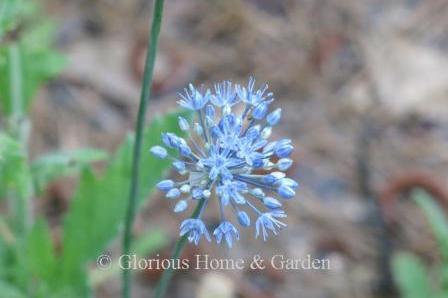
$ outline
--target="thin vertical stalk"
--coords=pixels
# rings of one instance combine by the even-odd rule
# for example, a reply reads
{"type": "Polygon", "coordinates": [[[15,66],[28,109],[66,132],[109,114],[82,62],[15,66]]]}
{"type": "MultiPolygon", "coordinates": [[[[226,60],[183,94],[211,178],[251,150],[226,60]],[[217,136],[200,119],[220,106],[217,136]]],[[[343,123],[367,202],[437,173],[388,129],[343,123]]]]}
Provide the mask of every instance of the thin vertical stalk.
{"type": "Polygon", "coordinates": [[[23,117],[23,101],[24,103],[23,94],[22,69],[22,64],[20,50],[19,46],[15,43],[8,48],[8,55],[10,66],[9,70],[10,86],[11,109],[13,117],[23,117]]]}
{"type": "MultiPolygon", "coordinates": [[[[24,90],[24,62],[22,59],[22,46],[19,41],[11,43],[7,50],[7,55],[9,90],[9,113],[7,121],[8,129],[8,133],[21,145],[19,150],[23,153],[26,164],[28,163],[29,155],[28,145],[29,141],[30,123],[26,113],[24,90]]],[[[33,204],[34,190],[30,175],[26,175],[26,180],[20,182],[20,189],[16,189],[8,193],[9,202],[14,217],[12,221],[14,226],[16,237],[19,241],[23,241],[27,236],[33,220],[32,205],[33,204]]],[[[21,278],[18,282],[24,287],[26,293],[30,294],[31,288],[29,281],[29,274],[24,270],[21,274],[21,278]]],[[[17,252],[20,256],[25,253],[24,248],[19,246],[17,252]]],[[[23,166],[27,167],[25,171],[29,172],[29,163],[23,166]]]]}
{"type": "MultiPolygon", "coordinates": [[[[9,121],[11,133],[21,141],[18,126],[19,120],[22,116],[21,104],[23,100],[22,91],[22,84],[20,50],[17,44],[13,43],[8,49],[9,73],[10,95],[9,93],[11,114],[9,121]]],[[[9,193],[10,199],[10,203],[14,210],[15,228],[17,233],[21,235],[25,231],[26,221],[25,206],[26,202],[24,197],[18,196],[16,192],[9,193]]]]}
{"type": "MultiPolygon", "coordinates": [[[[24,96],[23,71],[22,58],[20,44],[16,43],[12,43],[8,48],[7,55],[9,67],[8,77],[10,86],[9,95],[10,100],[9,107],[11,114],[8,120],[9,130],[10,134],[19,142],[27,159],[28,159],[29,122],[26,118],[24,104],[25,101],[24,96]]],[[[31,220],[32,215],[31,210],[31,206],[32,188],[29,180],[26,190],[17,191],[10,194],[13,208],[14,206],[16,231],[20,235],[25,235],[28,230],[31,220]]]]}
{"type": "MultiPolygon", "coordinates": [[[[173,269],[170,267],[164,271],[162,276],[156,288],[154,298],[161,298],[165,296],[167,288],[172,277],[173,273],[173,269]]],[[[185,246],[187,242],[188,235],[185,235],[178,239],[171,255],[171,259],[178,259],[185,246]]],[[[207,200],[203,198],[196,207],[191,217],[192,218],[198,218],[200,215],[202,209],[207,200]]]]}
{"type": "MultiPolygon", "coordinates": [[[[140,161],[142,145],[142,138],[144,127],[147,104],[151,94],[151,87],[159,38],[163,12],[164,0],[155,0],[153,11],[151,30],[148,42],[148,49],[145,62],[144,76],[141,89],[140,101],[135,131],[135,140],[133,153],[131,180],[128,205],[125,220],[125,224],[123,242],[123,255],[130,254],[132,239],[132,228],[135,216],[137,204],[139,188],[140,161]]],[[[123,286],[122,293],[124,298],[129,298],[131,294],[131,274],[130,270],[123,270],[123,286]]]]}

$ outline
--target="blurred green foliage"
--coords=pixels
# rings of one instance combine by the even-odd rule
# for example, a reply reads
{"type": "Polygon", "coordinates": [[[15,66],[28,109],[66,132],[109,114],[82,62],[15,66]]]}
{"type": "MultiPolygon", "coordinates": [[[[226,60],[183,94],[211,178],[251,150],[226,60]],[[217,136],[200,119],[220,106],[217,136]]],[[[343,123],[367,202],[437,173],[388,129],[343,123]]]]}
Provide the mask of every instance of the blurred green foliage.
{"type": "MultiPolygon", "coordinates": [[[[66,169],[60,166],[73,156],[80,158],[80,164],[86,163],[81,167],[81,177],[76,191],[71,201],[70,208],[65,216],[62,234],[63,238],[62,252],[56,253],[49,227],[43,219],[39,219],[34,223],[24,239],[16,239],[11,243],[2,245],[6,250],[0,252],[0,259],[7,260],[8,265],[0,276],[11,284],[18,285],[16,291],[29,287],[28,281],[32,281],[33,297],[91,297],[88,268],[88,264],[96,259],[118,234],[122,225],[126,208],[126,200],[131,169],[130,165],[133,142],[133,136],[129,135],[111,159],[107,163],[107,167],[104,173],[99,177],[93,173],[92,168],[85,162],[95,160],[94,156],[103,159],[104,155],[94,151],[85,150],[77,152],[86,154],[67,154],[59,153],[53,156],[46,156],[37,160],[34,164],[45,169],[44,160],[49,161],[52,178],[67,173],[66,169]]],[[[149,196],[156,183],[169,167],[169,162],[161,162],[149,154],[145,154],[142,163],[140,202],[149,196]]],[[[163,118],[157,116],[149,126],[144,135],[144,148],[148,148],[157,143],[161,132],[166,129],[177,131],[177,118],[181,113],[172,113],[163,118]]],[[[158,248],[164,241],[165,237],[146,237],[136,244],[140,247],[158,248]]],[[[49,183],[52,179],[47,180],[46,171],[29,171],[31,176],[34,172],[33,179],[45,174],[45,181],[49,183]]],[[[0,165],[0,172],[5,173],[5,169],[0,165]]],[[[10,160],[6,155],[4,161],[10,160]]]]}
{"type": "Polygon", "coordinates": [[[59,73],[65,64],[65,59],[52,47],[54,32],[54,24],[41,16],[37,7],[30,1],[7,0],[0,5],[0,34],[2,41],[0,49],[0,107],[3,112],[8,115],[14,114],[21,116],[28,110],[32,97],[42,83],[59,73]],[[2,36],[1,32],[5,32],[2,36]]]}
{"type": "Polygon", "coordinates": [[[422,191],[418,191],[415,195],[415,199],[417,203],[424,212],[428,221],[437,240],[438,245],[443,261],[434,268],[427,267],[419,257],[412,254],[403,252],[396,255],[393,260],[393,272],[401,294],[406,298],[443,298],[448,297],[448,221],[442,209],[429,195],[422,191]]]}
{"type": "Polygon", "coordinates": [[[23,0],[3,0],[0,4],[0,43],[7,32],[9,33],[13,32],[19,22],[31,14],[36,8],[35,4],[31,1],[23,0]]]}
{"type": "Polygon", "coordinates": [[[31,165],[31,170],[35,191],[39,194],[44,190],[48,183],[62,175],[65,176],[69,176],[77,174],[85,167],[91,163],[97,161],[105,160],[108,158],[108,154],[101,150],[88,148],[87,148],[63,152],[53,152],[40,157],[33,161],[31,165]]]}
{"type": "MultiPolygon", "coordinates": [[[[0,215],[0,297],[73,298],[92,296],[92,276],[97,280],[102,280],[101,274],[89,267],[119,233],[124,220],[131,173],[131,160],[134,135],[128,135],[115,154],[110,157],[104,151],[96,149],[80,149],[68,152],[53,152],[30,161],[27,148],[28,112],[34,96],[39,87],[49,79],[58,74],[65,64],[65,59],[53,46],[54,25],[43,18],[34,2],[27,0],[2,0],[0,4],[0,113],[0,200],[6,203],[8,212],[0,215]],[[56,243],[52,229],[44,217],[32,215],[32,204],[56,178],[80,175],[78,186],[71,200],[69,209],[64,217],[61,234],[61,243],[56,243]],[[105,163],[105,169],[102,175],[95,174],[91,164],[99,161],[105,163]]],[[[169,161],[156,160],[150,153],[142,156],[139,197],[140,202],[149,197],[156,183],[169,167],[169,161]]],[[[156,117],[144,131],[143,148],[149,148],[159,142],[161,132],[166,130],[181,133],[177,126],[177,118],[181,114],[186,117],[185,113],[176,112],[162,117],[156,117]]],[[[144,254],[163,245],[167,239],[161,231],[154,231],[137,240],[135,248],[136,253],[144,254]]]]}
{"type": "MultiPolygon", "coordinates": [[[[81,281],[80,288],[86,283],[84,273],[76,264],[95,259],[114,236],[118,233],[123,221],[127,204],[126,200],[129,188],[131,169],[131,162],[133,143],[133,137],[129,136],[120,147],[115,155],[109,162],[107,169],[102,177],[96,178],[90,169],[83,170],[80,182],[71,207],[66,217],[63,230],[64,248],[61,265],[62,273],[58,277],[63,279],[63,284],[73,284],[81,281]]],[[[169,167],[169,161],[156,160],[151,154],[143,154],[142,159],[142,171],[140,176],[141,182],[141,187],[139,196],[140,202],[150,194],[156,183],[169,167]]],[[[150,148],[158,142],[162,131],[166,129],[180,132],[177,126],[177,119],[180,113],[173,113],[161,118],[155,118],[144,134],[143,141],[143,148],[150,148]]]]}
{"type": "Polygon", "coordinates": [[[31,173],[27,161],[26,153],[24,151],[20,143],[11,137],[4,133],[0,133],[0,199],[4,198],[7,194],[7,192],[13,192],[22,197],[30,196],[32,192],[29,182],[31,178],[31,173]]]}

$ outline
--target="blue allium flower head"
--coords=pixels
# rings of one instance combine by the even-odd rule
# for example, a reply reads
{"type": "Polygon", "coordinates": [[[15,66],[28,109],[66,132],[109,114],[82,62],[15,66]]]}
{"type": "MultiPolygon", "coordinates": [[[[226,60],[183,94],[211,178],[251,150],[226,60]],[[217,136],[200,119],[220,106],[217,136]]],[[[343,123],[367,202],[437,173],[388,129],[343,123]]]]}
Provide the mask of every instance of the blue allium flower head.
{"type": "Polygon", "coordinates": [[[178,119],[179,128],[189,134],[188,141],[170,132],[162,133],[162,141],[165,147],[155,146],[149,151],[156,157],[162,159],[168,158],[173,161],[173,166],[180,175],[185,177],[179,182],[164,180],[158,183],[157,187],[166,193],[168,199],[177,201],[174,207],[174,212],[179,213],[185,211],[189,204],[201,204],[195,218],[188,218],[180,224],[180,235],[188,237],[189,241],[197,245],[203,236],[210,242],[210,236],[206,226],[201,219],[209,200],[217,200],[220,210],[221,222],[213,233],[217,243],[221,243],[223,238],[230,248],[239,239],[239,232],[223,209],[230,208],[234,211],[235,217],[242,227],[251,227],[251,212],[255,218],[255,236],[262,235],[266,242],[270,232],[275,235],[287,225],[280,220],[286,217],[281,199],[293,199],[299,184],[285,175],[284,171],[291,167],[293,161],[289,157],[293,150],[292,140],[286,139],[267,141],[272,133],[272,127],[278,124],[281,118],[281,108],[269,111],[274,99],[266,84],[257,90],[255,79],[250,78],[246,86],[236,85],[229,81],[225,81],[215,84],[213,89],[198,90],[191,83],[180,97],[179,104],[184,108],[195,111],[197,116],[190,124],[183,116],[178,119]],[[178,157],[171,156],[166,148],[171,149],[178,153],[178,157]]]}

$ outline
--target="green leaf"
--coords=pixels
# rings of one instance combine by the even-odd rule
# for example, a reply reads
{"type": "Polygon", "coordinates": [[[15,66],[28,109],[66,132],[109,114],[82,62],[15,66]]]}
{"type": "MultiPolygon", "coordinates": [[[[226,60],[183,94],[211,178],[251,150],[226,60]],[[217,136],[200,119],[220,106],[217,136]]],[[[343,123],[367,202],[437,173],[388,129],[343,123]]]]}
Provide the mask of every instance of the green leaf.
{"type": "Polygon", "coordinates": [[[439,276],[440,274],[440,287],[439,291],[440,293],[438,297],[448,297],[448,266],[445,261],[445,263],[441,265],[440,271],[439,276]]]}
{"type": "Polygon", "coordinates": [[[62,176],[67,176],[77,174],[84,167],[93,162],[104,160],[108,157],[107,153],[101,150],[93,149],[79,149],[73,151],[52,153],[43,156],[33,162],[31,168],[36,192],[41,192],[46,186],[51,181],[62,176]]]}
{"type": "Polygon", "coordinates": [[[65,59],[58,53],[52,49],[52,41],[54,26],[48,22],[43,22],[22,33],[19,40],[10,43],[4,47],[0,47],[0,108],[8,115],[14,114],[21,116],[25,114],[29,107],[33,96],[42,83],[59,73],[62,68],[65,64],[65,59]]]}
{"type": "Polygon", "coordinates": [[[398,285],[400,291],[404,298],[428,298],[432,297],[431,288],[428,273],[421,261],[414,255],[406,253],[399,253],[393,258],[392,267],[395,279],[398,285]]]}
{"type": "Polygon", "coordinates": [[[41,219],[36,222],[29,233],[26,246],[25,256],[27,259],[27,266],[30,274],[39,279],[45,281],[51,281],[54,277],[57,267],[56,256],[55,258],[53,243],[49,228],[46,222],[41,219]]]}
{"type": "Polygon", "coordinates": [[[425,191],[419,190],[414,192],[414,196],[417,203],[423,210],[430,225],[434,234],[435,234],[441,253],[444,258],[445,262],[448,267],[448,222],[442,209],[425,191]]]}
{"type": "MultiPolygon", "coordinates": [[[[103,176],[98,178],[89,170],[83,171],[77,191],[65,220],[63,229],[64,249],[61,265],[63,269],[62,276],[64,283],[76,283],[80,272],[84,269],[88,261],[96,259],[114,237],[118,234],[123,222],[127,204],[131,171],[131,165],[133,142],[133,137],[128,136],[111,160],[103,176]]],[[[177,124],[177,118],[182,113],[172,113],[162,118],[156,117],[144,134],[140,182],[139,202],[148,197],[157,182],[164,174],[170,165],[170,161],[162,161],[155,158],[148,151],[151,146],[160,143],[160,134],[165,131],[172,131],[180,134],[177,124]]]]}
{"type": "Polygon", "coordinates": [[[133,250],[137,255],[144,256],[148,254],[156,251],[161,248],[162,248],[168,244],[168,235],[163,231],[154,229],[142,235],[137,239],[136,239],[133,250]]]}
{"type": "Polygon", "coordinates": [[[26,298],[26,296],[22,293],[21,293],[19,289],[15,288],[14,285],[10,284],[9,284],[5,281],[1,281],[0,279],[0,293],[2,296],[0,297],[17,298],[26,298]]]}
{"type": "MultiPolygon", "coordinates": [[[[7,227],[5,223],[1,217],[0,218],[0,280],[4,279],[8,276],[9,272],[8,273],[9,254],[9,246],[6,238],[9,238],[9,235],[4,235],[5,233],[5,229],[7,227]]],[[[9,231],[6,231],[6,233],[10,234],[9,233],[9,231]]]]}
{"type": "Polygon", "coordinates": [[[38,298],[58,298],[65,297],[69,298],[82,297],[86,297],[87,289],[84,293],[82,288],[73,289],[72,285],[68,285],[60,287],[57,283],[60,271],[59,260],[56,256],[50,230],[44,219],[38,219],[28,235],[25,245],[19,247],[19,261],[17,266],[26,267],[26,272],[27,276],[26,283],[26,287],[29,288],[31,283],[33,297],[38,298]]]}

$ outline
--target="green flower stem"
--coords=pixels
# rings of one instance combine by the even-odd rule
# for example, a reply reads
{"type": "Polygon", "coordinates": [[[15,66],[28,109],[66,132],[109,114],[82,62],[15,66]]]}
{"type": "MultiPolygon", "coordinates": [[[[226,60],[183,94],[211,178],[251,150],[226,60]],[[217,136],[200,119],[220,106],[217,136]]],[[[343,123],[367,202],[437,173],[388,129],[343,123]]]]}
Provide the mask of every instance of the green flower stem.
{"type": "MultiPolygon", "coordinates": [[[[25,111],[24,106],[25,99],[24,98],[23,65],[21,49],[20,43],[14,42],[8,47],[7,56],[9,66],[8,77],[10,87],[9,102],[11,113],[8,118],[8,133],[18,141],[25,156],[26,161],[28,161],[28,147],[30,127],[30,123],[25,111]]],[[[28,176],[20,182],[20,188],[8,193],[9,201],[14,216],[12,220],[16,237],[21,241],[26,239],[33,220],[32,208],[34,192],[31,177],[28,176]]],[[[23,279],[20,281],[25,289],[25,292],[29,294],[31,290],[28,273],[23,270],[23,279]]],[[[18,254],[22,256],[25,252],[23,247],[18,247],[18,254]]]]}
{"type": "Polygon", "coordinates": [[[10,81],[10,98],[12,99],[11,106],[12,113],[14,117],[23,117],[23,95],[22,68],[22,64],[19,46],[15,43],[8,48],[8,53],[10,65],[9,73],[10,81]]]}
{"type": "MultiPolygon", "coordinates": [[[[123,255],[130,254],[132,239],[132,228],[136,212],[138,196],[139,184],[140,162],[142,142],[142,138],[144,127],[147,104],[151,94],[151,84],[152,82],[158,43],[162,19],[164,2],[163,0],[155,0],[153,11],[151,30],[149,39],[148,49],[146,57],[144,75],[141,91],[140,101],[136,126],[135,140],[133,152],[132,168],[130,189],[128,205],[125,220],[125,225],[123,241],[123,255]]],[[[124,298],[129,298],[131,294],[131,274],[130,270],[123,270],[123,286],[122,293],[124,298]]]]}
{"type": "MultiPolygon", "coordinates": [[[[156,288],[154,298],[161,298],[165,296],[167,288],[171,279],[173,275],[173,268],[169,268],[164,270],[163,274],[156,288]]],[[[188,235],[184,235],[177,241],[172,254],[171,259],[178,259],[186,244],[187,243],[188,235]]],[[[200,214],[202,208],[206,201],[206,199],[202,199],[197,206],[192,214],[191,218],[198,218],[200,214]]]]}
{"type": "MultiPolygon", "coordinates": [[[[28,155],[28,148],[29,126],[28,122],[25,116],[23,105],[24,103],[24,94],[21,52],[20,45],[16,43],[12,43],[8,48],[9,73],[10,93],[9,99],[11,99],[10,106],[12,112],[9,119],[9,131],[17,140],[21,145],[26,156],[28,155]]],[[[20,235],[25,235],[28,230],[31,220],[32,215],[31,210],[31,191],[21,191],[18,193],[15,192],[10,194],[12,203],[15,211],[15,222],[16,232],[20,235]]],[[[27,181],[28,190],[31,189],[31,182],[27,181]]]]}

